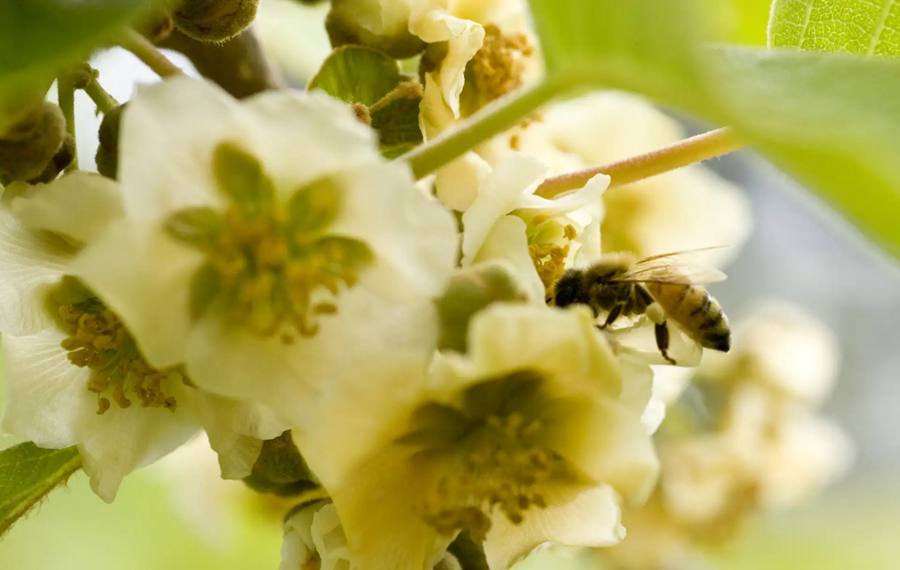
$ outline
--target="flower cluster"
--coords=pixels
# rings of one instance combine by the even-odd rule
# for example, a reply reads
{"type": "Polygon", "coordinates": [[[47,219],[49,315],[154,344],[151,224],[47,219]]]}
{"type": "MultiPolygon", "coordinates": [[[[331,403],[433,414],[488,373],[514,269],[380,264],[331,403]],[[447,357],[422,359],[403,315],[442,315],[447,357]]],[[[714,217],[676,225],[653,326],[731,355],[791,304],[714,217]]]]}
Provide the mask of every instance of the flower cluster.
{"type": "MultiPolygon", "coordinates": [[[[423,570],[464,568],[471,545],[491,570],[507,568],[544,543],[600,548],[620,543],[642,503],[705,526],[734,511],[797,497],[835,467],[804,464],[791,446],[821,428],[809,406],[825,392],[818,384],[831,370],[792,369],[805,346],[789,347],[789,359],[767,352],[769,337],[782,333],[780,311],[765,315],[735,355],[704,364],[698,389],[723,391],[710,433],[660,441],[663,479],[653,437],[666,411],[658,380],[674,365],[695,366],[711,330],[725,340],[711,349],[728,349],[728,320],[691,267],[666,268],[673,251],[699,249],[705,265],[721,265],[732,252],[709,246],[741,245],[749,230],[748,206],[736,189],[699,166],[608,192],[610,177],[599,174],[568,194],[545,196],[539,186],[549,176],[646,151],[682,137],[677,125],[642,100],[602,92],[555,105],[416,182],[406,161],[385,159],[375,107],[417,96],[416,121],[426,142],[541,75],[540,55],[523,1],[332,0],[327,27],[334,45],[363,44],[370,55],[418,62],[421,85],[367,107],[314,90],[273,89],[238,101],[212,82],[179,74],[145,87],[114,113],[118,124],[115,167],[101,174],[74,171],[41,185],[13,182],[0,195],[0,318],[7,384],[3,430],[47,448],[77,446],[96,494],[111,502],[124,477],[203,433],[218,456],[221,475],[293,503],[284,521],[283,569],[423,570]],[[563,277],[583,274],[593,280],[564,304],[556,288],[563,277]],[[785,467],[784,456],[802,463],[785,467]]],[[[184,33],[228,15],[201,1],[203,20],[183,6],[175,22],[184,33]]],[[[256,2],[237,2],[240,23],[253,16],[256,2]]]]}

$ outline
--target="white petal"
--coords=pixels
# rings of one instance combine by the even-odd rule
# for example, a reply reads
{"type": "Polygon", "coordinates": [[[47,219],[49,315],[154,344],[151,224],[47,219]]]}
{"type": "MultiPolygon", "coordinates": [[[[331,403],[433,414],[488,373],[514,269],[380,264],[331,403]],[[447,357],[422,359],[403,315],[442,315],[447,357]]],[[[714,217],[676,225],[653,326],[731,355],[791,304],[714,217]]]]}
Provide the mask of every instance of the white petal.
{"type": "Polygon", "coordinates": [[[155,367],[163,369],[183,362],[189,332],[192,325],[190,318],[190,286],[192,278],[204,260],[202,254],[179,244],[151,223],[123,220],[111,225],[101,237],[82,250],[72,265],[72,272],[87,283],[109,307],[119,315],[137,341],[145,358],[155,367]]]}
{"type": "Polygon", "coordinates": [[[545,303],[545,288],[535,267],[529,251],[525,222],[517,216],[507,215],[497,221],[485,239],[472,263],[476,263],[492,260],[505,260],[513,270],[518,282],[527,293],[530,301],[541,304],[545,303]]]}
{"type": "Polygon", "coordinates": [[[219,143],[230,141],[240,143],[246,136],[248,128],[238,102],[212,83],[184,76],[139,88],[123,115],[120,138],[119,179],[123,188],[123,198],[128,215],[140,219],[159,219],[174,211],[188,207],[220,204],[223,198],[217,193],[211,165],[213,152],[219,143]]]}
{"type": "Polygon", "coordinates": [[[540,163],[523,155],[511,155],[498,166],[479,191],[478,196],[463,216],[464,233],[462,247],[464,264],[469,263],[476,256],[486,237],[497,220],[519,208],[526,196],[530,196],[533,191],[531,187],[544,175],[545,169],[540,163]]]}
{"type": "Polygon", "coordinates": [[[455,222],[452,215],[435,199],[425,195],[416,188],[406,167],[396,163],[374,163],[365,167],[342,172],[337,179],[345,192],[341,217],[328,232],[358,238],[372,248],[376,256],[375,266],[363,273],[361,286],[370,287],[387,297],[397,299],[409,299],[410,295],[437,296],[442,292],[455,265],[458,253],[458,240],[455,222]]]}
{"type": "Polygon", "coordinates": [[[620,509],[614,492],[609,486],[599,486],[581,492],[568,502],[551,505],[547,508],[528,511],[521,524],[515,525],[503,516],[494,517],[492,526],[484,545],[489,567],[493,570],[504,570],[543,544],[579,547],[605,547],[618,543],[624,538],[625,530],[621,525],[620,509]]]}
{"type": "Polygon", "coordinates": [[[18,219],[31,228],[50,231],[83,243],[87,243],[98,236],[110,223],[123,215],[122,201],[118,186],[114,181],[96,174],[76,171],[50,183],[33,187],[27,196],[13,199],[10,207],[18,219]]]}
{"type": "Polygon", "coordinates": [[[65,336],[54,327],[31,336],[17,337],[3,334],[2,341],[5,357],[5,372],[6,388],[3,430],[46,448],[61,448],[73,445],[77,442],[77,424],[82,415],[95,413],[97,408],[96,397],[87,390],[88,370],[74,366],[67,358],[67,352],[59,345],[65,336]]]}
{"type": "Polygon", "coordinates": [[[52,325],[53,321],[45,309],[45,295],[52,286],[58,283],[66,271],[68,262],[73,252],[72,248],[52,236],[33,232],[20,223],[7,209],[0,207],[0,294],[0,332],[12,334],[32,334],[52,325]]]}
{"type": "Polygon", "coordinates": [[[207,434],[210,445],[218,455],[222,478],[227,479],[242,479],[250,474],[262,448],[263,440],[274,439],[290,427],[280,420],[273,411],[259,404],[229,399],[196,390],[195,404],[199,419],[207,434]]]}
{"type": "Polygon", "coordinates": [[[410,32],[418,36],[427,43],[447,42],[447,52],[436,73],[436,82],[440,87],[445,102],[455,116],[459,116],[459,99],[465,84],[465,67],[482,46],[485,34],[483,26],[475,22],[454,17],[442,9],[415,9],[409,24],[410,32]]]}
{"type": "MultiPolygon", "coordinates": [[[[90,476],[92,489],[103,501],[110,502],[114,499],[123,478],[134,470],[150,464],[179,447],[197,433],[197,425],[187,405],[173,412],[162,408],[142,408],[136,404],[124,410],[114,405],[102,415],[94,413],[80,416],[78,428],[79,451],[82,457],[86,473],[90,476]]],[[[181,393],[175,397],[181,402],[185,399],[181,393]]]]}
{"type": "Polygon", "coordinates": [[[266,173],[272,178],[279,191],[290,193],[298,188],[315,180],[355,166],[360,163],[379,160],[375,133],[356,119],[349,106],[322,93],[279,90],[261,93],[242,102],[242,109],[247,121],[247,132],[239,142],[260,160],[266,173]]]}
{"type": "Polygon", "coordinates": [[[464,211],[468,209],[477,197],[479,188],[481,188],[491,171],[490,165],[475,153],[469,152],[438,170],[435,177],[434,184],[437,196],[446,207],[459,211],[464,211]]]}

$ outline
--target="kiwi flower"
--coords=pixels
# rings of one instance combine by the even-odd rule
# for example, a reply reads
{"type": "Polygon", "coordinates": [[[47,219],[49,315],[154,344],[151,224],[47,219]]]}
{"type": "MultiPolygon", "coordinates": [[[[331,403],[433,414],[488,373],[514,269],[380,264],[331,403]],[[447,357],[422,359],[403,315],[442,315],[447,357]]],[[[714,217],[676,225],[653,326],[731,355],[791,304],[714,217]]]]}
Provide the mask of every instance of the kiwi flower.
{"type": "Polygon", "coordinates": [[[78,257],[76,274],[107,301],[132,331],[148,362],[161,369],[182,363],[194,384],[211,392],[270,405],[292,420],[317,410],[316,402],[342,390],[341,378],[359,378],[385,351],[429,360],[436,328],[431,298],[440,293],[453,268],[458,240],[451,215],[416,188],[406,167],[382,160],[372,131],[358,121],[344,104],[321,94],[270,92],[239,102],[208,82],[179,77],[141,90],[129,104],[123,119],[119,179],[123,189],[125,217],[111,226],[78,257]]]}
{"type": "Polygon", "coordinates": [[[600,546],[616,543],[624,536],[619,521],[619,500],[641,501],[654,485],[657,463],[648,432],[640,420],[649,395],[650,367],[620,363],[597,331],[588,309],[561,310],[524,304],[497,304],[476,315],[469,329],[469,353],[442,353],[433,364],[426,386],[417,397],[394,409],[393,417],[367,427],[356,421],[347,426],[336,422],[328,429],[332,443],[306,447],[305,457],[331,495],[354,566],[374,570],[417,570],[434,566],[456,534],[465,528],[475,540],[483,540],[491,568],[505,568],[543,542],[600,546]],[[351,435],[359,432],[380,434],[362,440],[351,435]]]}
{"type": "Polygon", "coordinates": [[[207,428],[213,448],[219,453],[223,476],[237,478],[247,475],[259,452],[262,439],[273,437],[285,429],[267,409],[207,394],[192,386],[180,365],[158,368],[147,363],[129,330],[101,298],[71,275],[71,268],[81,250],[123,213],[116,183],[98,176],[74,173],[50,184],[34,187],[15,185],[8,189],[0,209],[2,262],[14,270],[4,272],[5,294],[0,299],[7,389],[2,429],[45,448],[78,447],[94,491],[105,500],[112,501],[123,477],[136,468],[149,464],[186,442],[202,427],[207,428]]]}

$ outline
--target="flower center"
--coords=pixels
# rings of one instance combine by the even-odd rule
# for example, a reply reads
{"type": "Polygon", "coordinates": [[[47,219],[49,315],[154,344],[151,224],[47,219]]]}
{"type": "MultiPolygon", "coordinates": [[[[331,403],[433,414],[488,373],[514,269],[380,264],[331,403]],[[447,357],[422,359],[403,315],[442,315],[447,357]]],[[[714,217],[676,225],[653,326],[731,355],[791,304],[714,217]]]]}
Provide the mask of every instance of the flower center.
{"type": "Polygon", "coordinates": [[[68,359],[74,365],[92,370],[87,389],[97,395],[98,414],[104,414],[114,403],[124,409],[137,402],[143,407],[165,408],[175,411],[177,401],[170,391],[174,386],[185,381],[182,373],[176,368],[157,370],[148,364],[138,350],[134,339],[116,315],[97,298],[91,298],[72,304],[67,304],[59,306],[59,315],[67,335],[60,345],[68,352],[68,359]]]}
{"type": "Polygon", "coordinates": [[[460,407],[437,403],[426,403],[415,412],[411,430],[398,441],[416,448],[413,460],[436,468],[438,474],[434,487],[434,492],[425,506],[425,520],[442,534],[450,535],[461,529],[468,529],[476,539],[483,539],[491,527],[490,515],[498,508],[512,523],[521,524],[525,511],[533,507],[544,508],[547,504],[542,490],[549,484],[574,481],[576,476],[565,459],[543,443],[548,425],[541,415],[549,400],[543,388],[544,380],[536,371],[522,370],[499,377],[487,379],[467,389],[460,407]]]}
{"type": "Polygon", "coordinates": [[[566,262],[570,254],[572,241],[577,237],[577,231],[575,227],[566,221],[544,215],[538,215],[524,221],[528,224],[527,235],[529,246],[529,253],[539,276],[548,292],[566,270],[566,262]]]}
{"type": "Polygon", "coordinates": [[[534,48],[525,34],[504,35],[496,25],[489,24],[485,26],[485,36],[483,44],[470,63],[471,76],[479,92],[486,101],[491,101],[508,93],[522,85],[526,58],[534,54],[534,48]]]}
{"type": "Polygon", "coordinates": [[[280,200],[270,179],[266,176],[257,160],[231,144],[225,143],[217,148],[213,162],[219,187],[231,203],[222,213],[211,208],[191,208],[175,213],[167,222],[167,229],[176,239],[204,251],[208,261],[193,279],[192,309],[196,318],[214,302],[234,321],[241,323],[260,336],[280,335],[284,342],[293,342],[295,332],[305,337],[315,335],[318,330],[317,317],[338,312],[336,300],[342,287],[351,288],[356,284],[362,271],[373,262],[373,253],[363,241],[327,233],[340,211],[341,189],[331,180],[321,180],[295,190],[286,201],[280,200]]]}

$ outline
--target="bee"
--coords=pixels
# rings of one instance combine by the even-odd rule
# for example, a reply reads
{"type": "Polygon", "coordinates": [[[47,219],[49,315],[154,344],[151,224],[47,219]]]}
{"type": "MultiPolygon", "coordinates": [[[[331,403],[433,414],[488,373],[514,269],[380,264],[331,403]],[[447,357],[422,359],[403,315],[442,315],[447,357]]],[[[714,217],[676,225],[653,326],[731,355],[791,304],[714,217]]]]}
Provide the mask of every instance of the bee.
{"type": "Polygon", "coordinates": [[[668,324],[669,319],[678,324],[685,333],[703,347],[724,352],[730,350],[730,330],[727,318],[721,306],[702,285],[725,280],[725,274],[715,269],[700,267],[683,262],[682,258],[690,254],[705,250],[692,250],[655,255],[638,260],[629,253],[607,253],[595,264],[585,269],[567,270],[555,284],[549,301],[559,307],[580,304],[589,306],[598,318],[605,313],[605,321],[598,327],[605,330],[620,318],[646,315],[654,323],[657,348],[667,362],[677,364],[668,354],[670,334],[668,324]]]}

